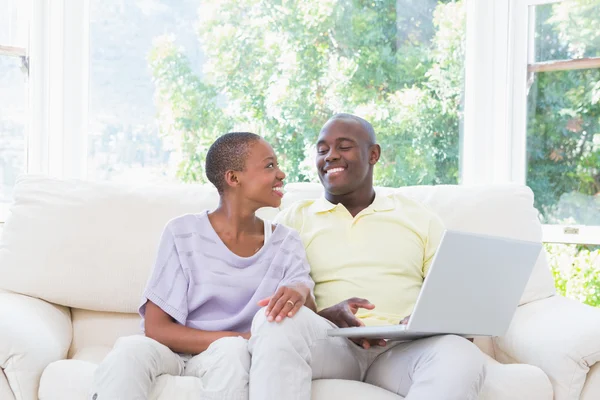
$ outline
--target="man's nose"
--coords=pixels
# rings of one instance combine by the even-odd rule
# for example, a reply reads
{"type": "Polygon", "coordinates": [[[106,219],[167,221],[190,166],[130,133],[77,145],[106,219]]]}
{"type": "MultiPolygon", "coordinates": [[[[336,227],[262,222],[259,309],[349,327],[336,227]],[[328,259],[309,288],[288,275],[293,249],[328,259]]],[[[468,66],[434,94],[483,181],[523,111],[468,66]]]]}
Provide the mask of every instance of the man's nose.
{"type": "Polygon", "coordinates": [[[340,159],[339,154],[335,148],[331,148],[327,154],[326,153],[325,161],[328,162],[340,159]]]}

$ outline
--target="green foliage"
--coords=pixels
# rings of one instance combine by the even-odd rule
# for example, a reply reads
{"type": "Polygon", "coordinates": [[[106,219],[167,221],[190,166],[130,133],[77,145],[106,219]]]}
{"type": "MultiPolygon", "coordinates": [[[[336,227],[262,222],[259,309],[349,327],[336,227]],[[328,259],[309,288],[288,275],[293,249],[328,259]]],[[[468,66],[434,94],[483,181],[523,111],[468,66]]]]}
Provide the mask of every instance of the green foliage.
{"type": "Polygon", "coordinates": [[[547,244],[546,247],[549,257],[550,264],[555,281],[556,288],[559,294],[582,302],[589,305],[599,307],[600,305],[600,248],[590,248],[583,246],[555,244],[547,244]]]}
{"type": "MultiPolygon", "coordinates": [[[[558,223],[600,224],[600,168],[600,69],[595,69],[537,73],[529,94],[528,125],[527,139],[528,155],[527,183],[535,193],[535,205],[541,213],[544,223],[558,223]]],[[[552,53],[552,60],[575,58],[600,49],[600,34],[598,30],[585,28],[593,21],[597,24],[598,17],[589,18],[591,10],[599,8],[598,0],[571,0],[551,6],[537,8],[536,46],[539,50],[537,57],[545,60],[547,53],[552,53]]]]}
{"type": "Polygon", "coordinates": [[[219,135],[233,129],[256,131],[272,143],[290,182],[316,179],[312,166],[313,145],[323,123],[335,112],[352,112],[372,121],[383,149],[382,160],[376,176],[378,185],[457,183],[460,111],[462,100],[465,22],[463,1],[444,3],[428,0],[419,3],[391,0],[338,0],[273,2],[265,0],[212,0],[200,3],[198,35],[206,58],[201,77],[194,75],[186,58],[167,37],[157,40],[149,59],[157,88],[157,99],[162,105],[160,116],[162,133],[180,138],[182,159],[179,174],[184,181],[204,181],[202,166],[207,145],[219,135]]]}

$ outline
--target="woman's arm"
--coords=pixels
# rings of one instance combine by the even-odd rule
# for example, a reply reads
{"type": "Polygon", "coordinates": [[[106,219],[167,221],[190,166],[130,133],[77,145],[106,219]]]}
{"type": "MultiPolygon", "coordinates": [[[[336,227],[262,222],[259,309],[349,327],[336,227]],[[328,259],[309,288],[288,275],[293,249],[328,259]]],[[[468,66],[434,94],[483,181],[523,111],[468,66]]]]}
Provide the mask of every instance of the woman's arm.
{"type": "Polygon", "coordinates": [[[155,304],[148,299],[146,306],[145,317],[145,333],[147,337],[151,338],[168,347],[173,351],[179,353],[198,354],[207,349],[209,345],[220,338],[240,336],[249,339],[250,333],[243,333],[228,331],[204,331],[184,326],[174,321],[172,317],[155,304]]]}

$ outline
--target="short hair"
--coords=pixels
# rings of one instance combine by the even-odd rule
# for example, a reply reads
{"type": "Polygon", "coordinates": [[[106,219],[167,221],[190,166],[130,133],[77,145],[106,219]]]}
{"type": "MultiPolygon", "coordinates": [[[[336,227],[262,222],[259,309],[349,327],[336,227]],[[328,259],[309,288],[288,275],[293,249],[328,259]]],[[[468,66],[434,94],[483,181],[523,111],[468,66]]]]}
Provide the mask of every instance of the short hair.
{"type": "Polygon", "coordinates": [[[225,173],[230,170],[237,171],[244,171],[246,160],[252,145],[256,142],[262,139],[260,136],[249,132],[230,132],[219,137],[210,147],[206,155],[205,168],[205,172],[208,179],[216,188],[221,195],[224,191],[226,186],[225,173]]]}
{"type": "Polygon", "coordinates": [[[376,137],[374,129],[371,123],[364,119],[355,115],[346,113],[338,113],[333,116],[328,120],[324,126],[336,120],[350,120],[359,123],[367,133],[372,144],[376,144],[376,137]]]}

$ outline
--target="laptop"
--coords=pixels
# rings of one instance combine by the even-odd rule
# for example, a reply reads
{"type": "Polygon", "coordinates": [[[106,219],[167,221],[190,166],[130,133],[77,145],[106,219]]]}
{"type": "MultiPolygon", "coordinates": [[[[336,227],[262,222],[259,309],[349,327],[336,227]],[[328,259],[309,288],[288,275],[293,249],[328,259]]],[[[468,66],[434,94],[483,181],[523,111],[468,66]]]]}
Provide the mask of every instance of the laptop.
{"type": "Polygon", "coordinates": [[[332,336],[398,340],[410,340],[445,334],[452,334],[470,338],[478,336],[500,336],[506,333],[542,247],[542,243],[447,230],[443,235],[427,276],[424,281],[413,312],[407,325],[399,325],[339,328],[329,330],[328,334],[332,336]]]}

